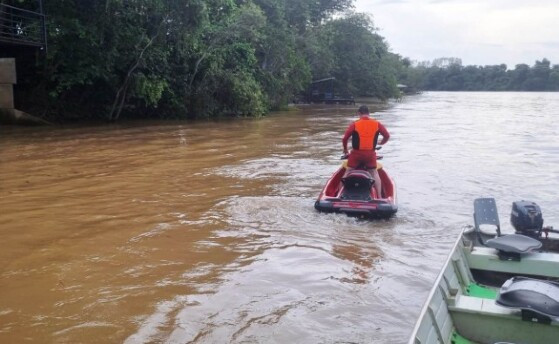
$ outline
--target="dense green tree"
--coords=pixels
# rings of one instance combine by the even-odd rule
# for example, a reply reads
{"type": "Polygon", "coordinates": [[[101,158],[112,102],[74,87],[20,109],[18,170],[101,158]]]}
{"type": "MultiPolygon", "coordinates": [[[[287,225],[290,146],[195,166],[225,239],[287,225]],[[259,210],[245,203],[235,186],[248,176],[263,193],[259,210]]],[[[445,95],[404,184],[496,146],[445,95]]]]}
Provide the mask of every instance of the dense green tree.
{"type": "Polygon", "coordinates": [[[528,79],[524,82],[524,86],[526,90],[533,91],[542,91],[546,90],[550,72],[550,61],[544,58],[542,61],[536,61],[535,65],[530,69],[529,75],[528,79]]]}
{"type": "Polygon", "coordinates": [[[530,68],[527,64],[518,64],[513,71],[510,71],[510,82],[507,89],[520,91],[524,89],[524,85],[526,81],[529,78],[530,68]]]}
{"type": "Polygon", "coordinates": [[[554,65],[550,73],[548,83],[549,90],[554,91],[559,91],[559,65],[554,65]]]}
{"type": "Polygon", "coordinates": [[[285,9],[285,17],[289,26],[294,27],[298,30],[299,33],[303,33],[309,27],[320,25],[323,19],[330,17],[330,15],[343,11],[352,7],[353,0],[285,0],[278,3],[282,3],[285,9]]]}
{"type": "Polygon", "coordinates": [[[268,19],[266,27],[262,30],[262,39],[256,47],[256,53],[259,63],[258,74],[263,90],[267,96],[269,108],[277,109],[286,105],[293,95],[303,90],[311,78],[308,66],[301,53],[297,43],[298,36],[296,30],[290,28],[285,3],[271,0],[257,0],[256,2],[262,8],[268,19]]]}
{"type": "Polygon", "coordinates": [[[396,83],[403,67],[402,58],[389,52],[388,45],[378,33],[369,16],[352,12],[353,0],[107,0],[100,1],[78,0],[45,1],[48,17],[48,54],[34,65],[17,65],[25,70],[34,69],[34,75],[22,79],[23,109],[55,120],[92,118],[116,120],[122,117],[144,117],[189,118],[240,115],[260,116],[272,109],[282,108],[296,95],[304,91],[313,79],[331,76],[336,78],[338,92],[355,95],[369,95],[385,99],[398,94],[396,83]]]}
{"type": "Polygon", "coordinates": [[[345,16],[328,21],[308,34],[307,57],[310,63],[313,75],[320,77],[332,76],[336,78],[336,89],[339,93],[349,95],[363,95],[374,96],[384,99],[398,95],[396,75],[398,69],[395,65],[401,63],[395,55],[389,53],[388,47],[383,37],[379,35],[370,17],[363,14],[349,12],[345,16]]]}
{"type": "Polygon", "coordinates": [[[554,91],[559,90],[559,65],[551,66],[550,61],[545,58],[541,61],[536,61],[533,67],[523,64],[516,65],[514,70],[508,69],[506,64],[481,66],[462,66],[460,59],[442,58],[432,62],[414,63],[400,74],[400,80],[420,80],[416,85],[425,90],[466,91],[554,91]]]}

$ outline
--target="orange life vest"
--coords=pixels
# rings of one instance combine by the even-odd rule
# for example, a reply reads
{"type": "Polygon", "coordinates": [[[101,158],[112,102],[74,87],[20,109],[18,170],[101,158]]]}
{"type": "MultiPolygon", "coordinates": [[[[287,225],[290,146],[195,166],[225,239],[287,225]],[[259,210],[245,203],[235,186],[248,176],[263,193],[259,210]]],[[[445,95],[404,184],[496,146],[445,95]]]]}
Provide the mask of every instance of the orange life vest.
{"type": "Polygon", "coordinates": [[[354,123],[355,129],[352,135],[352,145],[353,149],[362,150],[374,150],[376,143],[378,139],[379,131],[379,122],[371,118],[367,119],[359,119],[354,123]]]}

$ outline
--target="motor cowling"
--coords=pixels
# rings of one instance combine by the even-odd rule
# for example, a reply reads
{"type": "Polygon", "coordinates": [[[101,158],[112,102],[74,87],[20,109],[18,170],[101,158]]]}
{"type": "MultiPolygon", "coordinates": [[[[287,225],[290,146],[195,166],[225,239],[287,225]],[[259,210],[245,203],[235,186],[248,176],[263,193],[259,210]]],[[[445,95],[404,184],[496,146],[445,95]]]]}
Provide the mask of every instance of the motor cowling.
{"type": "Polygon", "coordinates": [[[520,234],[536,238],[540,236],[543,226],[543,216],[540,207],[535,202],[527,201],[517,201],[512,204],[511,216],[510,220],[517,233],[520,234]]]}

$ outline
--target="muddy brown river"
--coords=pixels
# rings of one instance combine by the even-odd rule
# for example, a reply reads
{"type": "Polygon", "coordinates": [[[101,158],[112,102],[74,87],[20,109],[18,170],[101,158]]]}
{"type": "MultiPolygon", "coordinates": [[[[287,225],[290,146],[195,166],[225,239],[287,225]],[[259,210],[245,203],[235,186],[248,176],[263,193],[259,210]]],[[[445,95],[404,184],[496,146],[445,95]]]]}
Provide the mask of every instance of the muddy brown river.
{"type": "Polygon", "coordinates": [[[504,230],[511,231],[508,221],[512,200],[535,200],[542,208],[546,225],[559,225],[559,93],[427,93],[376,108],[375,116],[387,127],[393,137],[383,149],[385,168],[396,180],[400,210],[390,221],[365,221],[341,215],[316,213],[312,205],[323,185],[340,163],[341,135],[354,116],[356,107],[315,105],[272,115],[260,120],[243,119],[214,122],[136,122],[105,126],[38,128],[0,128],[0,343],[405,343],[434,280],[462,226],[471,224],[473,199],[482,196],[496,197],[504,230]]]}

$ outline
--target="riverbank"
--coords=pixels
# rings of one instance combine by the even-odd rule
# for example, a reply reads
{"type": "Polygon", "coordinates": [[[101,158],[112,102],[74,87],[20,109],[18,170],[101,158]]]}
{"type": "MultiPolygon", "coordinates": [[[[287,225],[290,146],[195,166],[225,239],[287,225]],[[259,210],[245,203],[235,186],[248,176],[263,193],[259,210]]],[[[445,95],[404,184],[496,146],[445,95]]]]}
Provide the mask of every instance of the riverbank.
{"type": "MultiPolygon", "coordinates": [[[[19,126],[39,126],[43,125],[52,126],[101,126],[131,123],[142,123],[146,124],[153,123],[166,123],[171,124],[178,123],[215,122],[231,121],[238,120],[259,119],[278,114],[286,113],[299,110],[305,108],[315,108],[324,107],[341,108],[345,109],[354,105],[343,104],[306,104],[288,104],[284,109],[276,111],[272,111],[262,116],[255,117],[251,116],[238,116],[226,115],[207,118],[186,119],[172,118],[165,119],[157,118],[123,118],[118,121],[114,121],[85,119],[77,119],[69,120],[58,123],[52,123],[22,111],[12,109],[8,110],[0,109],[0,125],[19,126]]],[[[381,108],[388,106],[391,101],[386,101],[376,98],[358,98],[355,104],[366,104],[372,107],[381,108]]],[[[357,105],[355,105],[355,109],[357,109],[357,105]]]]}
{"type": "Polygon", "coordinates": [[[19,110],[15,109],[0,109],[0,125],[8,125],[27,126],[31,126],[54,125],[47,121],[19,110]]]}

